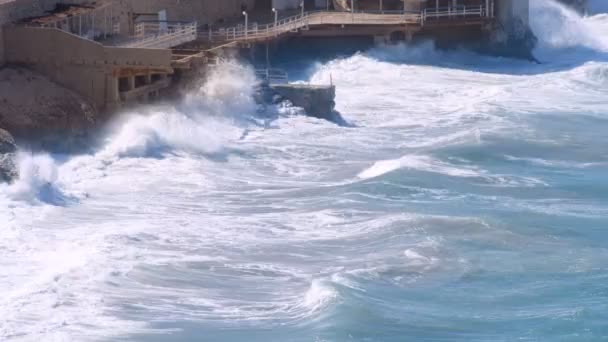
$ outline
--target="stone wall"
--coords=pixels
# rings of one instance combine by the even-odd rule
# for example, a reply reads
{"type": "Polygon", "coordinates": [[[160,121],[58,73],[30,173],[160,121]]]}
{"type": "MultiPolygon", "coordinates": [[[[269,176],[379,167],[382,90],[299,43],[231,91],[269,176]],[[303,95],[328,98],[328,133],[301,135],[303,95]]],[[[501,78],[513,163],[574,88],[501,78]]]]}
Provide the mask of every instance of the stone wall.
{"type": "Polygon", "coordinates": [[[32,69],[46,76],[55,82],[77,92],[100,109],[119,101],[117,79],[114,70],[127,68],[134,69],[156,69],[166,72],[171,71],[171,51],[162,49],[148,49],[105,47],[98,43],[55,29],[45,28],[7,27],[5,31],[6,55],[7,62],[26,65],[32,69]]]}
{"type": "Polygon", "coordinates": [[[12,22],[20,20],[27,17],[41,15],[44,11],[52,9],[56,4],[58,0],[11,0],[13,1],[0,2],[0,67],[5,63],[5,45],[3,37],[3,26],[12,22]]]}
{"type": "MultiPolygon", "coordinates": [[[[4,40],[3,27],[8,24],[16,22],[26,18],[43,15],[45,12],[54,9],[57,3],[61,3],[82,4],[91,2],[93,0],[5,0],[4,2],[0,0],[0,67],[5,63],[5,51],[6,49],[4,40]]],[[[112,0],[104,0],[107,1],[114,1],[112,0]]]]}
{"type": "Polygon", "coordinates": [[[167,11],[167,20],[172,21],[197,21],[200,25],[215,24],[221,21],[226,21],[236,17],[241,17],[242,8],[243,4],[247,9],[253,9],[255,4],[255,0],[159,0],[128,0],[133,12],[137,13],[156,14],[163,9],[167,11]]]}

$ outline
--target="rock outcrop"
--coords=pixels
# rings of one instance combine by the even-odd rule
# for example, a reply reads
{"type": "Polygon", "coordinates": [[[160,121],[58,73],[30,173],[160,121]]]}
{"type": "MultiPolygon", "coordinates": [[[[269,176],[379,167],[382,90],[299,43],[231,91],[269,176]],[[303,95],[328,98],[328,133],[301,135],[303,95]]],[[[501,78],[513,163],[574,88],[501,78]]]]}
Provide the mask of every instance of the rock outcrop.
{"type": "Polygon", "coordinates": [[[15,155],[17,148],[14,140],[10,133],[0,128],[0,182],[10,182],[17,178],[17,171],[15,163],[15,155]]]}
{"type": "Polygon", "coordinates": [[[91,136],[96,125],[97,115],[93,107],[75,93],[50,81],[46,78],[25,68],[17,67],[0,68],[0,127],[11,133],[20,145],[35,149],[42,149],[50,151],[70,151],[82,148],[91,136]]]}

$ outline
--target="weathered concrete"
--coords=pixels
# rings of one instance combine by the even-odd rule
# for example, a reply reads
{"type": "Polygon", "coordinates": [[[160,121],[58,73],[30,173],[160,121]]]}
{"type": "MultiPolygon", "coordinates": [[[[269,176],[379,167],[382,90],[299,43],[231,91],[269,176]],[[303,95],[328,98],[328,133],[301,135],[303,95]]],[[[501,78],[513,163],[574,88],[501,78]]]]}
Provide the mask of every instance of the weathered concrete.
{"type": "Polygon", "coordinates": [[[335,106],[335,86],[308,85],[304,84],[282,84],[280,85],[271,85],[270,88],[283,99],[288,100],[294,105],[298,107],[302,107],[306,112],[308,114],[312,116],[327,119],[332,117],[335,106]]]}
{"type": "MultiPolygon", "coordinates": [[[[0,126],[12,134],[16,140],[32,148],[37,148],[54,151],[66,151],[83,148],[93,134],[98,122],[97,112],[85,100],[73,92],[50,81],[46,78],[29,70],[21,68],[5,68],[0,70],[0,126]]],[[[9,143],[4,145],[6,150],[10,152],[10,139],[9,143]]]]}
{"type": "MultiPolygon", "coordinates": [[[[41,16],[47,11],[54,9],[58,3],[83,4],[90,3],[90,0],[0,0],[0,67],[5,63],[5,53],[8,49],[4,44],[3,26],[7,24],[16,22],[22,19],[30,17],[41,16]]],[[[113,1],[117,2],[125,0],[97,0],[100,1],[113,1]]]]}

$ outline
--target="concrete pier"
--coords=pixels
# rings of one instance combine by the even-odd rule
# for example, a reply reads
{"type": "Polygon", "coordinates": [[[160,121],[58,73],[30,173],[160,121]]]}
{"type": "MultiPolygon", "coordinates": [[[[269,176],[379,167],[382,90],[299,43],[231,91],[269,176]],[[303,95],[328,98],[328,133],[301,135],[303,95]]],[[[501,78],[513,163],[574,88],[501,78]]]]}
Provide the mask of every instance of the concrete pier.
{"type": "Polygon", "coordinates": [[[282,98],[290,101],[294,105],[303,108],[307,114],[318,118],[329,119],[332,117],[335,106],[335,86],[331,85],[325,85],[289,84],[280,84],[278,85],[270,85],[271,90],[273,91],[282,98]]]}

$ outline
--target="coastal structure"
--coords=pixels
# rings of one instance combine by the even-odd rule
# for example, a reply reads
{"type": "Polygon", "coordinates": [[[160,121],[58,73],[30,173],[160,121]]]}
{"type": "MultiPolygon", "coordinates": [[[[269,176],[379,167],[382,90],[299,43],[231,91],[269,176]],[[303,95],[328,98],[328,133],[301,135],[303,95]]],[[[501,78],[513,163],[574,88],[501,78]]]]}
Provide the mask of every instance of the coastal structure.
{"type": "Polygon", "coordinates": [[[527,29],[528,0],[251,0],[15,0],[0,0],[0,65],[6,63],[19,64],[42,74],[57,83],[80,94],[100,110],[110,111],[130,103],[143,102],[158,97],[174,83],[174,75],[213,65],[225,49],[247,49],[259,44],[267,44],[286,38],[363,36],[378,41],[412,40],[417,36],[450,37],[455,33],[478,33],[480,37],[489,32],[501,31],[503,36],[509,37],[527,29]]]}

